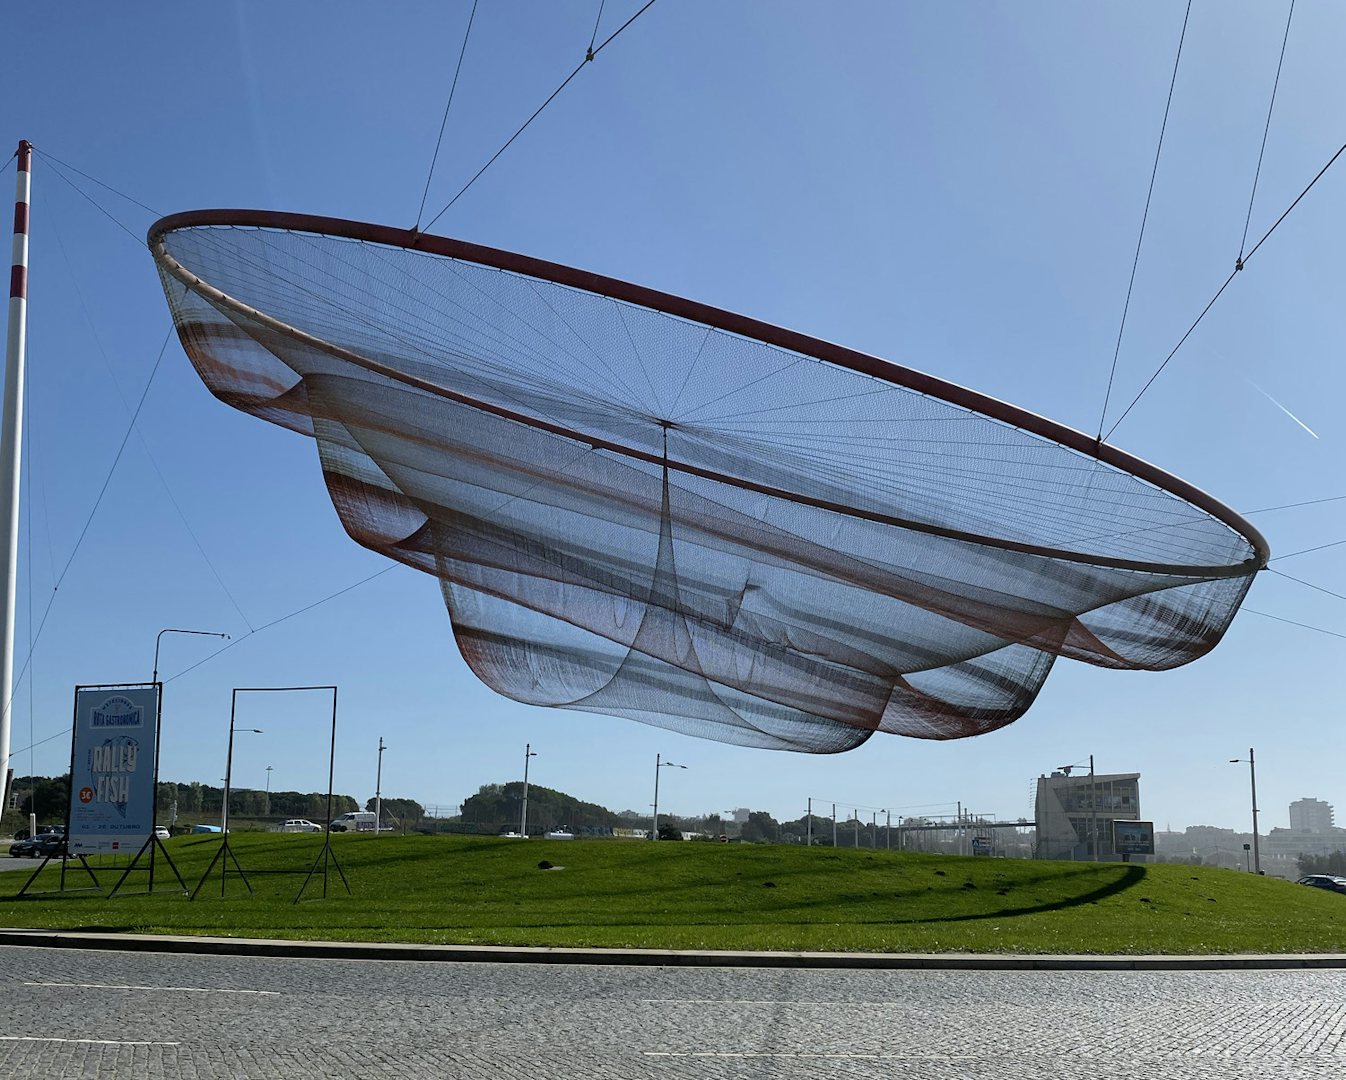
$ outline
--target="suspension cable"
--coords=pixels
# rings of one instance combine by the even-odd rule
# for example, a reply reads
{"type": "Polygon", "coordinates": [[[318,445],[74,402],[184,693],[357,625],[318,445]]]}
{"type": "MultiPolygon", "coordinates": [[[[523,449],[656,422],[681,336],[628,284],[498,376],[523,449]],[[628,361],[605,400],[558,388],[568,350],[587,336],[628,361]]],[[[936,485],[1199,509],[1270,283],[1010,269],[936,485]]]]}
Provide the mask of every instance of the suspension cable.
{"type": "Polygon", "coordinates": [[[1176,53],[1160,131],[1131,270],[1104,401],[1099,423],[1098,436],[1100,443],[1114,380],[1145,231],[1154,188],[1182,52],[1191,11],[1191,0],[1188,0],[1176,53]]]}

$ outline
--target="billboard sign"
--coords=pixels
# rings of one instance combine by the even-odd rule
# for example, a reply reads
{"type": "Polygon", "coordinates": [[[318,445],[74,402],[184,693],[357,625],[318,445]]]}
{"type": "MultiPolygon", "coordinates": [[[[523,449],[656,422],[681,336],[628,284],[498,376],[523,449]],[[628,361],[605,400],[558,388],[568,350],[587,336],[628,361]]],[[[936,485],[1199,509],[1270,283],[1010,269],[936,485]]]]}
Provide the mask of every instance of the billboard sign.
{"type": "Polygon", "coordinates": [[[1153,822],[1147,821],[1113,820],[1113,850],[1120,855],[1154,855],[1154,829],[1153,822]]]}
{"type": "Polygon", "coordinates": [[[157,685],[109,688],[83,687],[76,688],[68,839],[71,855],[127,850],[136,851],[151,836],[154,824],[156,745],[159,701],[157,685]]]}

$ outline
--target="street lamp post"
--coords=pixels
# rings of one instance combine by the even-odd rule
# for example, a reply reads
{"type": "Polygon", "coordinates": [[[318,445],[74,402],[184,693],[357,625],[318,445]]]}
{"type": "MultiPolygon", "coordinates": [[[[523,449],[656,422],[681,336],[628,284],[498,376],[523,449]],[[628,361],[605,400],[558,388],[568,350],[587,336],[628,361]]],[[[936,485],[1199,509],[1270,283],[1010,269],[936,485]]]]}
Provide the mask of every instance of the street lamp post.
{"type": "Polygon", "coordinates": [[[656,764],[653,809],[651,840],[658,840],[658,795],[660,770],[664,767],[674,767],[686,770],[687,766],[661,760],[661,755],[656,753],[656,764]]]}
{"type": "Polygon", "coordinates": [[[222,811],[222,835],[227,836],[228,832],[228,822],[231,785],[232,754],[235,731],[264,734],[263,729],[236,728],[231,719],[229,734],[226,767],[226,773],[224,779],[224,785],[222,811]]]}
{"type": "Polygon", "coordinates": [[[377,836],[381,830],[381,772],[382,756],[387,747],[382,737],[380,736],[377,755],[376,784],[375,807],[375,832],[377,836]]]}
{"type": "Polygon", "coordinates": [[[173,628],[166,628],[157,633],[153,667],[152,683],[157,683],[159,653],[161,640],[164,634],[170,633],[203,636],[212,636],[229,640],[229,635],[225,633],[173,628]]]}
{"type": "MultiPolygon", "coordinates": [[[[1251,805],[1253,830],[1252,839],[1253,871],[1261,875],[1259,840],[1258,813],[1256,794],[1255,767],[1255,758],[1254,749],[1250,747],[1248,752],[1249,756],[1246,762],[1250,768],[1251,805]]],[[[1246,759],[1230,759],[1230,763],[1243,763],[1246,759]]]]}
{"type": "Polygon", "coordinates": [[[274,767],[269,764],[266,768],[266,784],[265,807],[265,816],[270,817],[270,807],[269,796],[271,780],[271,775],[274,767]]]}
{"type": "MultiPolygon", "coordinates": [[[[1090,839],[1091,861],[1098,861],[1098,829],[1094,758],[1091,753],[1088,758],[1090,782],[1089,790],[1090,794],[1090,810],[1091,814],[1090,839]]],[[[1079,764],[1058,767],[1069,777],[1071,769],[1078,768],[1079,764]]]]}
{"type": "Polygon", "coordinates": [[[531,751],[531,744],[526,742],[525,763],[520,831],[520,836],[527,837],[527,823],[529,759],[537,754],[531,751]]]}

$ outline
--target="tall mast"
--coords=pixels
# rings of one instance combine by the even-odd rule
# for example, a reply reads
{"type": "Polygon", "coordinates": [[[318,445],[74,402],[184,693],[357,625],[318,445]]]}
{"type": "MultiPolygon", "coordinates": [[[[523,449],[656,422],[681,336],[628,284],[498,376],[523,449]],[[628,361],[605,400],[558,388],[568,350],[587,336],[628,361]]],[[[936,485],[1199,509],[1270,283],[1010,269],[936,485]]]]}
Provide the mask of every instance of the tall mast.
{"type": "Polygon", "coordinates": [[[31,146],[26,140],[18,142],[17,175],[3,401],[0,417],[0,530],[3,534],[3,550],[0,554],[4,608],[0,634],[0,694],[4,698],[0,710],[0,781],[3,785],[3,808],[8,806],[12,707],[14,698],[13,673],[15,612],[17,588],[23,393],[26,337],[29,212],[31,189],[31,146]]]}

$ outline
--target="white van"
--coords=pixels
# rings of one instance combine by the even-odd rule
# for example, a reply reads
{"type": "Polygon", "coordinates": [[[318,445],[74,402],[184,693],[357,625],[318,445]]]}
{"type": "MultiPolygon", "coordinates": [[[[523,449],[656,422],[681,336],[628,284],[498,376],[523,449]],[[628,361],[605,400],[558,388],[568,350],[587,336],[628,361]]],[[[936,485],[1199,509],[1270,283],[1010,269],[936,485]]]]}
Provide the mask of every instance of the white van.
{"type": "Polygon", "coordinates": [[[373,832],[377,831],[376,813],[368,811],[358,811],[345,813],[333,819],[330,825],[330,831],[335,832],[353,831],[358,832],[373,832]]]}

